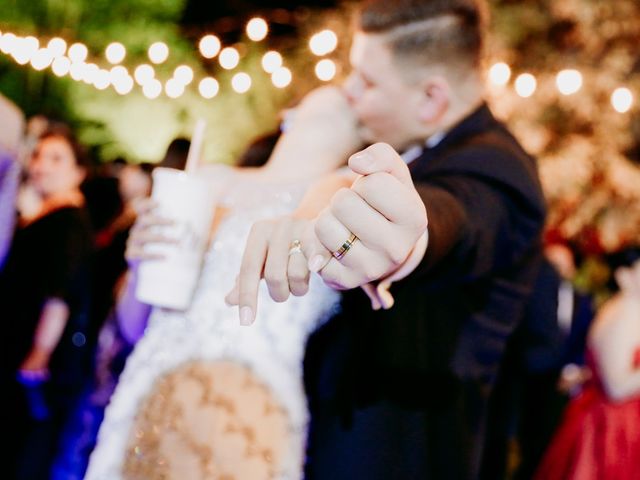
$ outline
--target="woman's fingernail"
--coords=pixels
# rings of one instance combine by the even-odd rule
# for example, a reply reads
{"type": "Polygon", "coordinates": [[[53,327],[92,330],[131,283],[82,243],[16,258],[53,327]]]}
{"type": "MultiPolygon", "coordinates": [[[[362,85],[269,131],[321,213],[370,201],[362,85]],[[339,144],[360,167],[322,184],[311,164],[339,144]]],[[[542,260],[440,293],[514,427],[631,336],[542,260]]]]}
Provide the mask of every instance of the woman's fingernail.
{"type": "Polygon", "coordinates": [[[320,255],[314,255],[309,261],[308,268],[313,272],[318,272],[322,267],[324,263],[324,258],[320,255]]]}
{"type": "Polygon", "coordinates": [[[251,308],[247,306],[240,308],[240,324],[243,326],[249,326],[253,323],[254,319],[253,312],[251,308]]]}

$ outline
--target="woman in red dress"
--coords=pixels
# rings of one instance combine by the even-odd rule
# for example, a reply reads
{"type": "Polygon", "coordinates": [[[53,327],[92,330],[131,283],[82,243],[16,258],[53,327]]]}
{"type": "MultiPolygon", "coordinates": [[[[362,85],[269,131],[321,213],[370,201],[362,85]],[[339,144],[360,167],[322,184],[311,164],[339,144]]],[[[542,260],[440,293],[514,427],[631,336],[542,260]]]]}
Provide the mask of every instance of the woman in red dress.
{"type": "Polygon", "coordinates": [[[603,479],[630,480],[640,478],[640,260],[631,268],[621,268],[616,273],[616,279],[621,288],[620,292],[603,306],[593,323],[588,340],[588,357],[594,374],[579,395],[568,406],[562,423],[549,447],[536,475],[536,480],[599,480],[603,479]]]}

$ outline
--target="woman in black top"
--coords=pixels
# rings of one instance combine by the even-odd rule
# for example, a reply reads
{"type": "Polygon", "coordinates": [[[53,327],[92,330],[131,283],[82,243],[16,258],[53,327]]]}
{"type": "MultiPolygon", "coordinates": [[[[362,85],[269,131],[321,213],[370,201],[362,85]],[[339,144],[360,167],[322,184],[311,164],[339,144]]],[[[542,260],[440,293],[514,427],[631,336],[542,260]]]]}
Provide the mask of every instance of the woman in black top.
{"type": "Polygon", "coordinates": [[[68,129],[57,126],[43,134],[28,165],[28,185],[36,194],[37,203],[31,214],[21,214],[6,266],[0,274],[0,308],[3,332],[2,361],[2,392],[9,404],[2,409],[7,443],[12,446],[4,453],[10,455],[4,465],[15,465],[14,478],[48,478],[51,460],[55,453],[59,429],[75,398],[83,377],[90,368],[87,355],[86,323],[89,297],[88,264],[92,244],[89,224],[83,209],[84,199],[78,188],[86,176],[84,155],[68,129]]]}

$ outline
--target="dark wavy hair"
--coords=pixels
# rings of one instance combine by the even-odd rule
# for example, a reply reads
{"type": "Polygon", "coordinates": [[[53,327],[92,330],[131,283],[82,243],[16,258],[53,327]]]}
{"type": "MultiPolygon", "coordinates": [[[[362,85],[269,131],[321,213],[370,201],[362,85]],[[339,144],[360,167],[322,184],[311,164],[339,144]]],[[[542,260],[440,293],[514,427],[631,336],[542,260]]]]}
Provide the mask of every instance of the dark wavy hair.
{"type": "Polygon", "coordinates": [[[66,141],[71,148],[77,165],[89,169],[91,164],[87,150],[77,139],[70,127],[65,124],[56,122],[54,123],[50,123],[46,130],[37,138],[39,143],[49,138],[60,138],[66,141]]]}

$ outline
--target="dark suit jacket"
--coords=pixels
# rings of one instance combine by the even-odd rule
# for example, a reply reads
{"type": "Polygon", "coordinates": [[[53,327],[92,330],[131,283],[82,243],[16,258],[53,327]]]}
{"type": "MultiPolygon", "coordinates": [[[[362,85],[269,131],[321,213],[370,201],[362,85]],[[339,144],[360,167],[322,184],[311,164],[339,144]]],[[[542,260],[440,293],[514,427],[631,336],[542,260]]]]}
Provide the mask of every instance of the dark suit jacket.
{"type": "Polygon", "coordinates": [[[541,259],[540,234],[545,218],[545,206],[535,162],[484,105],[451,130],[437,146],[427,150],[410,166],[415,185],[425,204],[429,218],[429,246],[422,264],[406,279],[392,286],[396,306],[387,311],[373,312],[365,295],[359,290],[345,293],[341,313],[311,337],[305,361],[305,380],[312,413],[308,477],[313,478],[472,478],[476,469],[487,395],[498,369],[507,338],[519,323],[541,259]],[[360,450],[369,457],[381,458],[379,466],[357,458],[360,450]],[[383,416],[385,425],[370,431],[359,425],[374,425],[383,416]],[[355,452],[343,461],[335,448],[355,452]],[[408,420],[402,416],[413,411],[417,416],[408,420]],[[322,468],[328,463],[337,466],[336,470],[322,468]]]}

